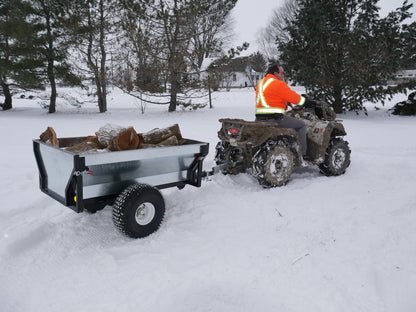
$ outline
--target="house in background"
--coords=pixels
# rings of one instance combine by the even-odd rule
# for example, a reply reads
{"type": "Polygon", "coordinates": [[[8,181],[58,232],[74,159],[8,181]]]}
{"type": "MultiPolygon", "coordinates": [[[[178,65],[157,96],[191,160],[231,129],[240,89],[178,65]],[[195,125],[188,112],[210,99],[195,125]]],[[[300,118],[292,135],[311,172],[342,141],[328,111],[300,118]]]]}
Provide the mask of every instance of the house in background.
{"type": "Polygon", "coordinates": [[[223,88],[229,89],[234,88],[244,88],[248,87],[255,88],[259,79],[261,79],[264,75],[266,66],[266,62],[260,53],[247,56],[234,58],[226,62],[222,59],[218,59],[211,62],[207,67],[206,75],[210,76],[211,85],[214,89],[223,88]]]}
{"type": "Polygon", "coordinates": [[[409,82],[412,80],[416,80],[416,69],[404,69],[397,72],[394,79],[388,82],[388,84],[399,84],[409,82]]]}

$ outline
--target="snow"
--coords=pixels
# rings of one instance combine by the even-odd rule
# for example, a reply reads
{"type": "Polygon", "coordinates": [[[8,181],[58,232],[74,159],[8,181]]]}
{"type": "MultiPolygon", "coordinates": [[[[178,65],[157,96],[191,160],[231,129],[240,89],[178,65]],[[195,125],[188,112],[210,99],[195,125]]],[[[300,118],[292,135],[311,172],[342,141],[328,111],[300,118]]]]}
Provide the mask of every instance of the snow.
{"type": "MultiPolygon", "coordinates": [[[[48,126],[52,126],[59,137],[90,136],[106,123],[134,127],[138,133],[179,123],[183,137],[210,142],[210,151],[204,163],[205,171],[212,168],[220,118],[254,119],[254,95],[251,89],[214,93],[214,108],[168,113],[165,105],[147,105],[145,114],[140,114],[140,106],[134,99],[114,89],[110,96],[108,112],[101,114],[91,100],[82,106],[59,99],[56,114],[50,114],[38,104],[38,100],[15,99],[13,111],[0,111],[1,206],[0,213],[0,310],[4,312],[39,311],[209,311],[351,312],[416,311],[416,270],[416,198],[415,194],[416,158],[416,118],[389,115],[387,111],[393,104],[406,99],[405,95],[397,96],[385,106],[368,104],[369,116],[348,113],[337,117],[343,120],[348,134],[352,163],[343,176],[325,177],[315,168],[296,169],[289,183],[282,188],[262,189],[252,177],[245,174],[233,176],[215,175],[204,181],[201,188],[188,186],[181,190],[174,188],[162,191],[167,207],[165,219],[158,231],[145,239],[132,240],[118,233],[112,223],[110,206],[95,214],[75,213],[39,191],[38,172],[32,149],[32,139],[37,138],[48,126]]],[[[60,90],[69,100],[80,97],[73,89],[60,90]]]]}

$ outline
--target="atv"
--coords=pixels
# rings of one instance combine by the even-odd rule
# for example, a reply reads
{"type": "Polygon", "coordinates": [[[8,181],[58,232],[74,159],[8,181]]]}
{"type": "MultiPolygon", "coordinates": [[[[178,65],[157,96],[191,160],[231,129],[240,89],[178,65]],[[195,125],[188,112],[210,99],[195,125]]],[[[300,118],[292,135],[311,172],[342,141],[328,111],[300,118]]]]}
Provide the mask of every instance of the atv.
{"type": "MultiPolygon", "coordinates": [[[[286,185],[290,178],[294,167],[302,167],[306,165],[302,157],[300,138],[296,130],[288,128],[281,128],[273,121],[247,121],[240,119],[227,119],[218,120],[223,124],[218,133],[219,141],[216,147],[215,161],[217,165],[213,171],[233,175],[246,172],[254,176],[263,187],[268,188],[286,185]]],[[[341,138],[347,134],[341,121],[336,119],[336,114],[326,102],[316,102],[315,104],[289,111],[287,115],[303,120],[307,125],[308,165],[317,165],[321,173],[327,176],[337,176],[343,174],[350,164],[350,150],[347,142],[341,138]]]]}

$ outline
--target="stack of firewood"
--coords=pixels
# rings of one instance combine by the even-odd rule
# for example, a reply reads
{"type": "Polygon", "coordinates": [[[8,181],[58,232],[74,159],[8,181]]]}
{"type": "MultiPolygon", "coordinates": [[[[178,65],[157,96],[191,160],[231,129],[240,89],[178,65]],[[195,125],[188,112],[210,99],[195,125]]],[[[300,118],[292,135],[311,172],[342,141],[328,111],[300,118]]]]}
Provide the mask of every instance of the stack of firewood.
{"type": "MultiPolygon", "coordinates": [[[[72,146],[65,147],[66,150],[76,153],[84,152],[94,152],[102,150],[113,151],[118,151],[147,148],[152,147],[179,145],[185,142],[181,134],[178,124],[162,129],[157,128],[145,133],[137,133],[133,127],[124,128],[119,126],[111,125],[107,124],[99,129],[94,136],[89,136],[82,142],[72,146]]],[[[59,147],[59,142],[53,127],[48,127],[40,136],[40,140],[51,144],[55,146],[59,147]]]]}

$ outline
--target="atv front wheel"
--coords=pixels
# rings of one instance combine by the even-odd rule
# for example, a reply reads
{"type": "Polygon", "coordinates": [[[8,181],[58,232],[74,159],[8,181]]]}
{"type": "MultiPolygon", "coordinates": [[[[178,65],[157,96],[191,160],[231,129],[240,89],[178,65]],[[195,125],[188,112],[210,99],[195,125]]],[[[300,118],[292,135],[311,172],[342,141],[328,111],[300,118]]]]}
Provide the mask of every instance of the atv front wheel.
{"type": "Polygon", "coordinates": [[[146,184],[133,184],[125,189],[118,197],[115,202],[113,208],[113,220],[114,224],[119,231],[128,236],[134,238],[141,238],[150,235],[158,229],[163,219],[165,211],[165,204],[161,193],[155,188],[146,184]]]}
{"type": "Polygon", "coordinates": [[[324,163],[320,164],[319,166],[321,173],[327,176],[335,176],[340,175],[345,173],[346,169],[350,164],[350,156],[351,152],[349,148],[348,143],[340,138],[333,138],[330,143],[326,151],[324,163]]]}
{"type": "Polygon", "coordinates": [[[285,185],[289,180],[293,170],[294,165],[293,154],[289,149],[290,148],[267,144],[259,149],[253,157],[253,162],[252,173],[257,179],[260,185],[267,188],[285,185]]]}

